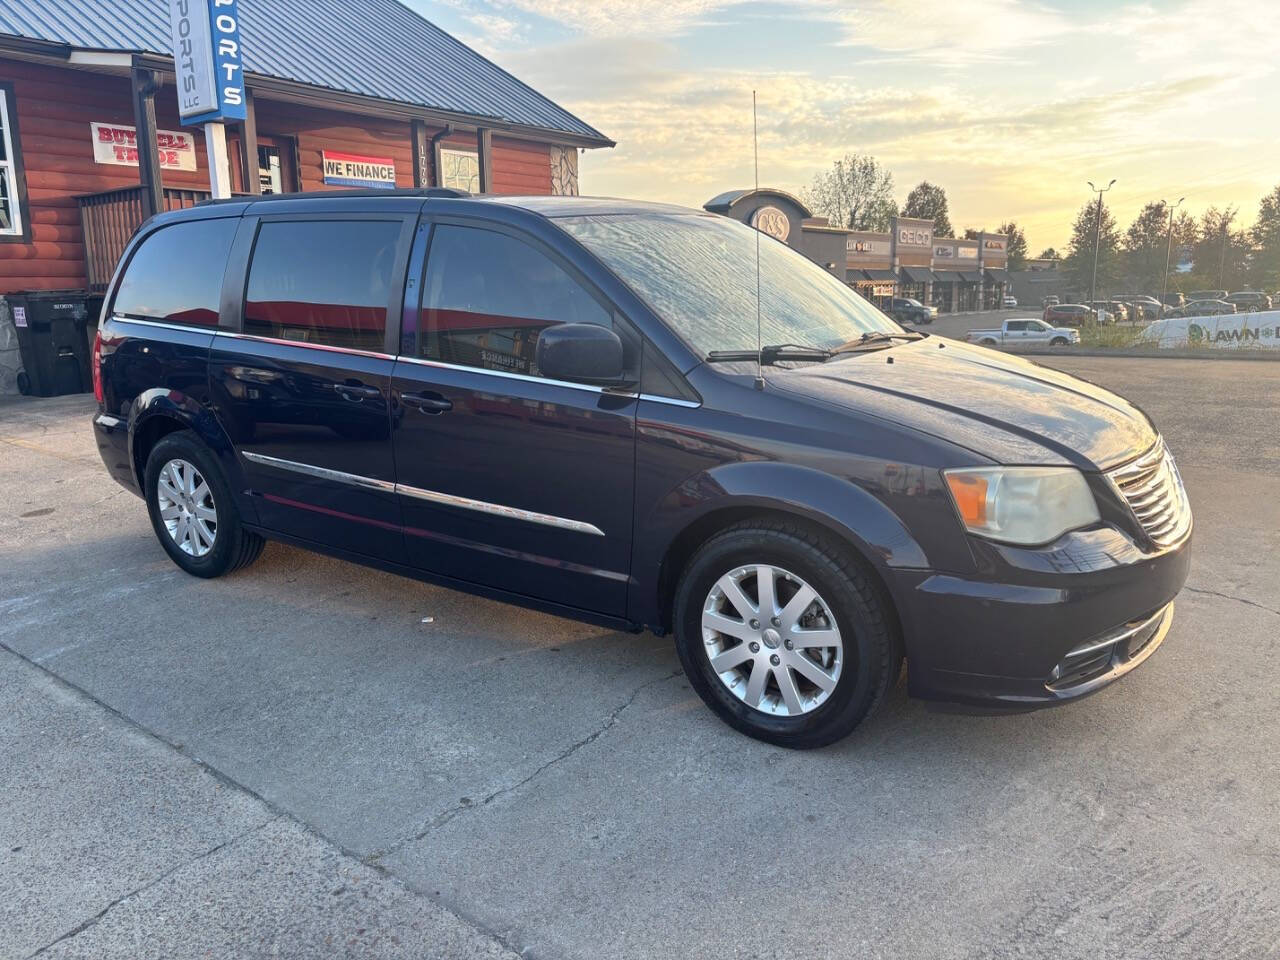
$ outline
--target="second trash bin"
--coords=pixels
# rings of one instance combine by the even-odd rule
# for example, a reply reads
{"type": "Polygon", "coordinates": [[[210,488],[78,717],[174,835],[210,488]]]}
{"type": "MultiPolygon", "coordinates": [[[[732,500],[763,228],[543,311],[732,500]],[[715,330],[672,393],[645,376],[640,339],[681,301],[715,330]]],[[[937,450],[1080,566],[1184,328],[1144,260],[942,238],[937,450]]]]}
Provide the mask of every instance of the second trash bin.
{"type": "Polygon", "coordinates": [[[22,393],[38,396],[50,396],[91,391],[92,387],[88,330],[98,317],[90,315],[94,298],[81,291],[44,291],[4,295],[17,338],[25,371],[18,376],[18,387],[22,393]]]}

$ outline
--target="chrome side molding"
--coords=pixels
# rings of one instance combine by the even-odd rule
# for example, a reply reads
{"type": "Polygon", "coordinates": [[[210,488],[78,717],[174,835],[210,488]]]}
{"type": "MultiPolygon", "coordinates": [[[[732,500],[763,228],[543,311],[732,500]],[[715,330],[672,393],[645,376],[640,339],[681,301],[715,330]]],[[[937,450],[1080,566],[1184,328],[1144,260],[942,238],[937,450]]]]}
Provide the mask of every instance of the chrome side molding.
{"type": "Polygon", "coordinates": [[[265,466],[362,488],[394,493],[434,503],[597,536],[605,536],[604,531],[593,524],[587,522],[415,487],[242,450],[242,456],[249,461],[265,466]]]}

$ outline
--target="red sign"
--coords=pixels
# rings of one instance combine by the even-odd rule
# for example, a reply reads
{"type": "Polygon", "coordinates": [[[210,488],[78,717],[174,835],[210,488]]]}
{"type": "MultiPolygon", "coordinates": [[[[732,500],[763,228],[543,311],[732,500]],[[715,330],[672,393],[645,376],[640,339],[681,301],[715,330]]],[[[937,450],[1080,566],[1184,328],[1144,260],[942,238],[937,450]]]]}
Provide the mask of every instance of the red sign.
{"type": "MultiPolygon", "coordinates": [[[[138,166],[137,134],[134,126],[90,122],[95,162],[104,164],[138,166]]],[[[156,136],[160,168],[193,171],[197,170],[194,139],[190,133],[178,131],[158,130],[156,136]]]]}
{"type": "Polygon", "coordinates": [[[392,189],[396,186],[394,158],[359,155],[326,150],[322,151],[323,179],[326,184],[392,189]]]}

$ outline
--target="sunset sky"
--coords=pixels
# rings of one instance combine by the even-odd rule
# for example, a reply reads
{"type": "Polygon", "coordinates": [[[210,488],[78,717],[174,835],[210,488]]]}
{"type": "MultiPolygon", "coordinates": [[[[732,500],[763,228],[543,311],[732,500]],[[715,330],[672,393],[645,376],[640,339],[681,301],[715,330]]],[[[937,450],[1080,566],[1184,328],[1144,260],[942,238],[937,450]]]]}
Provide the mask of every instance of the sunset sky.
{"type": "Polygon", "coordinates": [[[795,192],[845,152],[869,152],[892,168],[899,203],[914,184],[925,178],[945,186],[956,231],[1015,219],[1026,227],[1032,256],[1046,245],[1065,246],[1073,216],[1089,195],[1085,181],[1118,181],[1108,198],[1123,228],[1146,201],[1185,196],[1193,214],[1210,205],[1236,204],[1251,225],[1261,196],[1280,181],[1280,2],[1276,0],[1185,0],[1127,4],[1088,0],[1031,4],[1005,0],[787,0],[760,2],[706,0],[408,0],[411,6],[619,142],[615,149],[587,151],[581,165],[582,192],[700,205],[721,190],[751,185],[751,89],[760,91],[760,182],[795,192]]]}

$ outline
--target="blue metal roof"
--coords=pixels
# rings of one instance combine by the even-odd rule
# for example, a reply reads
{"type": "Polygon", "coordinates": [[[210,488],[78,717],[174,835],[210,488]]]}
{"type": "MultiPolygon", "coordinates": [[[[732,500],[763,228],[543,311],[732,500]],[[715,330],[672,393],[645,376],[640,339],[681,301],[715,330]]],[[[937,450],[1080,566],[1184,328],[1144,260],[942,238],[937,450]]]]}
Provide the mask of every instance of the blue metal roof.
{"type": "MultiPolygon", "coordinates": [[[[607,137],[395,0],[239,0],[244,65],[246,72],[364,96],[567,134],[609,145],[607,137]]],[[[84,49],[171,55],[168,6],[165,0],[0,0],[0,33],[84,49]]]]}

